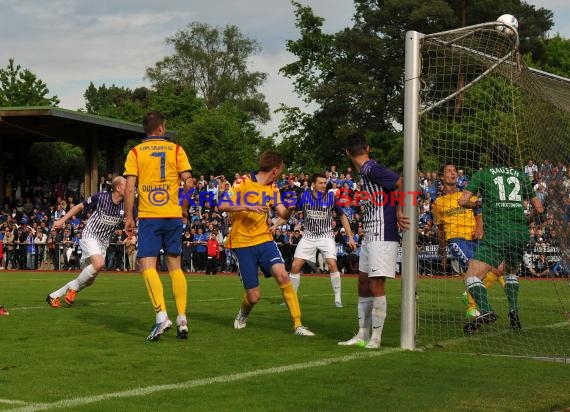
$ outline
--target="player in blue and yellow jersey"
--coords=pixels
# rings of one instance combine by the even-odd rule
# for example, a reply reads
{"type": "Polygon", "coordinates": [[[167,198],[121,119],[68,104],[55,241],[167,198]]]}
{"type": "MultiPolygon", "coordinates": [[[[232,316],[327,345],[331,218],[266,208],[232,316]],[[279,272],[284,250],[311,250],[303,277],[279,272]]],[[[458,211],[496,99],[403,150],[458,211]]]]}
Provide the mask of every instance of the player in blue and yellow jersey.
{"type": "MultiPolygon", "coordinates": [[[[435,223],[438,228],[438,235],[439,249],[443,269],[447,268],[447,256],[449,251],[454,259],[458,260],[461,273],[466,271],[469,260],[473,258],[476,249],[483,234],[483,219],[480,209],[473,210],[463,208],[459,205],[458,201],[462,194],[458,189],[458,175],[456,165],[447,162],[442,171],[443,195],[436,199],[432,207],[435,223]]],[[[467,317],[474,317],[479,315],[476,304],[471,295],[466,292],[465,297],[468,303],[467,312],[467,317]]],[[[498,276],[493,271],[489,271],[483,282],[487,289],[498,281],[504,286],[503,278],[498,276]]],[[[472,200],[477,201],[476,196],[472,200]]]]}
{"type": "Polygon", "coordinates": [[[220,198],[218,205],[220,211],[231,212],[231,229],[224,246],[230,248],[237,258],[241,280],[245,290],[240,309],[234,322],[234,329],[245,329],[248,317],[255,304],[261,299],[258,272],[258,267],[266,274],[274,277],[282,291],[283,296],[292,317],[295,334],[302,336],[314,336],[314,334],[301,324],[301,313],[297,295],[285,267],[283,259],[269,229],[268,216],[269,208],[274,209],[279,218],[288,219],[294,206],[294,202],[288,207],[282,203],[279,191],[275,183],[284,166],[281,155],[270,150],[261,154],[259,162],[259,170],[243,176],[235,181],[229,198],[220,198]]]}
{"type": "Polygon", "coordinates": [[[172,326],[167,313],[164,296],[163,287],[156,269],[156,262],[162,248],[164,250],[177,310],[177,338],[186,339],[188,335],[188,328],[186,316],[187,294],[187,283],[181,268],[180,257],[182,249],[182,235],[183,229],[182,218],[183,212],[179,202],[179,184],[183,182],[186,189],[193,187],[191,168],[187,155],[182,147],[165,139],[165,118],[158,112],[149,112],[143,120],[143,127],[147,137],[129,152],[125,164],[125,175],[127,179],[125,194],[125,228],[129,237],[132,236],[135,225],[133,214],[135,198],[135,186],[138,182],[138,256],[142,269],[142,275],[157,317],[147,341],[157,341],[162,333],[172,326]]]}

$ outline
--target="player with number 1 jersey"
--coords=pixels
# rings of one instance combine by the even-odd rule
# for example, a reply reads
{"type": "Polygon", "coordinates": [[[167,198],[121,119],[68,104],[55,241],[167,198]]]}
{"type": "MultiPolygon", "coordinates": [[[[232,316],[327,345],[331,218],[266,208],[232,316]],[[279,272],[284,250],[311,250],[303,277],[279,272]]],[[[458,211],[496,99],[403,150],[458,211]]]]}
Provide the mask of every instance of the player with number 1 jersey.
{"type": "Polygon", "coordinates": [[[138,180],[138,191],[139,195],[138,218],[182,218],[182,210],[179,203],[179,190],[180,174],[191,169],[187,156],[183,148],[177,144],[168,141],[162,136],[149,136],[141,143],[132,149],[127,156],[125,167],[125,176],[136,176],[138,180]]]}
{"type": "Polygon", "coordinates": [[[186,339],[188,335],[188,327],[186,315],[187,295],[187,282],[181,269],[180,258],[182,250],[182,208],[179,202],[179,193],[180,181],[184,182],[185,189],[190,189],[193,185],[190,163],[183,148],[165,139],[166,129],[164,116],[158,112],[149,112],[143,120],[143,127],[147,136],[144,141],[132,149],[127,156],[124,175],[127,179],[125,194],[125,229],[130,238],[133,234],[135,224],[133,215],[135,195],[135,186],[138,182],[139,205],[138,210],[139,223],[138,230],[138,257],[149,296],[156,314],[156,321],[147,340],[155,341],[173,325],[168,316],[164,296],[163,287],[156,269],[157,258],[162,250],[165,254],[177,311],[177,338],[186,339]]]}

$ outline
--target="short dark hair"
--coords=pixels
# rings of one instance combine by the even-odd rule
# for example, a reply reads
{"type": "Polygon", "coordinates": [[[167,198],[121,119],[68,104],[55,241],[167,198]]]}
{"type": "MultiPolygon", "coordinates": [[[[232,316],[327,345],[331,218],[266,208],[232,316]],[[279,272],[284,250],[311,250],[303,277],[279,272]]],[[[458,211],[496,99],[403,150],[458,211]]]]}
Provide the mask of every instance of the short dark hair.
{"type": "Polygon", "coordinates": [[[259,161],[259,171],[264,172],[268,172],[277,167],[281,166],[283,163],[283,159],[281,155],[277,152],[268,150],[263,152],[260,156],[259,161]]]}
{"type": "Polygon", "coordinates": [[[156,111],[152,111],[147,113],[143,119],[143,128],[146,134],[149,135],[156,131],[160,125],[164,124],[165,120],[164,116],[160,112],[156,111]]]}
{"type": "Polygon", "coordinates": [[[450,161],[446,161],[442,167],[441,166],[440,174],[443,175],[447,166],[454,166],[456,169],[457,172],[457,168],[456,164],[450,161]]]}
{"type": "Polygon", "coordinates": [[[317,172],[319,173],[314,173],[312,176],[312,182],[315,184],[318,178],[322,178],[327,179],[327,177],[325,173],[323,172],[317,172]]]}
{"type": "Polygon", "coordinates": [[[364,135],[359,132],[356,132],[349,135],[346,140],[346,149],[351,156],[355,156],[358,155],[363,154],[367,151],[368,144],[364,135]]]}

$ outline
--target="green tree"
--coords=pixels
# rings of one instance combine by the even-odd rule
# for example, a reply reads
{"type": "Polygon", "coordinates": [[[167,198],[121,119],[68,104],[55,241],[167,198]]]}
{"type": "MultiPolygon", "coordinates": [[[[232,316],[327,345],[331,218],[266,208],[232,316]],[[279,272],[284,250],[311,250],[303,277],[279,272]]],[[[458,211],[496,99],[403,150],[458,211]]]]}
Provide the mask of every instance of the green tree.
{"type": "Polygon", "coordinates": [[[108,87],[104,84],[96,88],[92,81],[84,93],[85,103],[85,108],[87,113],[128,121],[139,123],[148,108],[148,100],[149,90],[145,88],[139,88],[134,91],[128,88],[112,85],[108,87]]]}
{"type": "Polygon", "coordinates": [[[243,113],[238,111],[231,105],[226,105],[216,109],[207,109],[200,112],[195,115],[192,123],[180,126],[177,131],[179,140],[183,147],[187,150],[195,175],[224,174],[232,177],[235,172],[243,173],[256,168],[259,155],[263,150],[273,148],[271,139],[265,139],[260,136],[258,131],[251,127],[250,123],[245,120],[243,113]]]}
{"type": "Polygon", "coordinates": [[[552,38],[544,40],[544,53],[540,59],[534,59],[530,53],[525,56],[525,59],[530,66],[561,76],[568,78],[570,78],[570,39],[565,39],[558,34],[552,38]]]}
{"type": "Polygon", "coordinates": [[[179,83],[182,88],[195,90],[203,99],[208,109],[216,109],[227,103],[232,103],[240,110],[250,115],[252,120],[264,122],[269,120],[269,109],[264,96],[258,90],[267,77],[266,73],[248,71],[248,59],[261,50],[257,41],[246,38],[236,26],[228,25],[223,28],[215,28],[203,23],[194,22],[185,30],[180,30],[172,37],[166,38],[166,43],[174,47],[174,54],[166,57],[147,70],[146,74],[158,90],[164,84],[179,83]]]}
{"type": "Polygon", "coordinates": [[[281,147],[289,149],[293,158],[301,157],[303,149],[312,151],[311,158],[319,157],[321,164],[339,164],[343,155],[341,148],[344,136],[355,128],[371,136],[390,136],[381,150],[383,155],[401,152],[401,136],[398,132],[403,121],[403,95],[404,39],[406,31],[415,30],[424,33],[434,33],[466,25],[495,20],[500,14],[512,13],[520,19],[521,49],[537,55],[541,53],[540,40],[552,26],[552,13],[544,9],[539,9],[517,0],[395,0],[355,0],[354,25],[333,35],[322,33],[323,19],[314,15],[310,7],[293,2],[300,39],[287,41],[287,50],[296,56],[297,60],[283,67],[280,72],[293,80],[297,94],[306,102],[317,105],[315,112],[307,116],[294,109],[281,108],[287,115],[284,122],[281,147]],[[290,144],[287,139],[293,139],[296,144],[290,144]]]}
{"type": "Polygon", "coordinates": [[[19,65],[14,65],[14,59],[10,58],[7,66],[0,70],[0,106],[57,106],[60,102],[57,96],[49,96],[49,90],[44,82],[28,69],[24,69],[19,65]]]}

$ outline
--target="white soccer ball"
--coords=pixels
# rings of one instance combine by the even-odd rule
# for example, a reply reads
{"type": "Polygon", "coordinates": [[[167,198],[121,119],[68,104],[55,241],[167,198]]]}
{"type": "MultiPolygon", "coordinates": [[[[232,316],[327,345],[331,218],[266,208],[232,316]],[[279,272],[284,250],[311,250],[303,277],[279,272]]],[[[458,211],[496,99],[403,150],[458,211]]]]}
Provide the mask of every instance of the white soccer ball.
{"type": "Polygon", "coordinates": [[[515,32],[516,31],[518,30],[518,21],[513,15],[509,14],[502,14],[497,20],[497,21],[505,24],[511,27],[508,27],[504,25],[496,26],[496,29],[501,32],[511,35],[514,35],[513,28],[515,32]]]}

